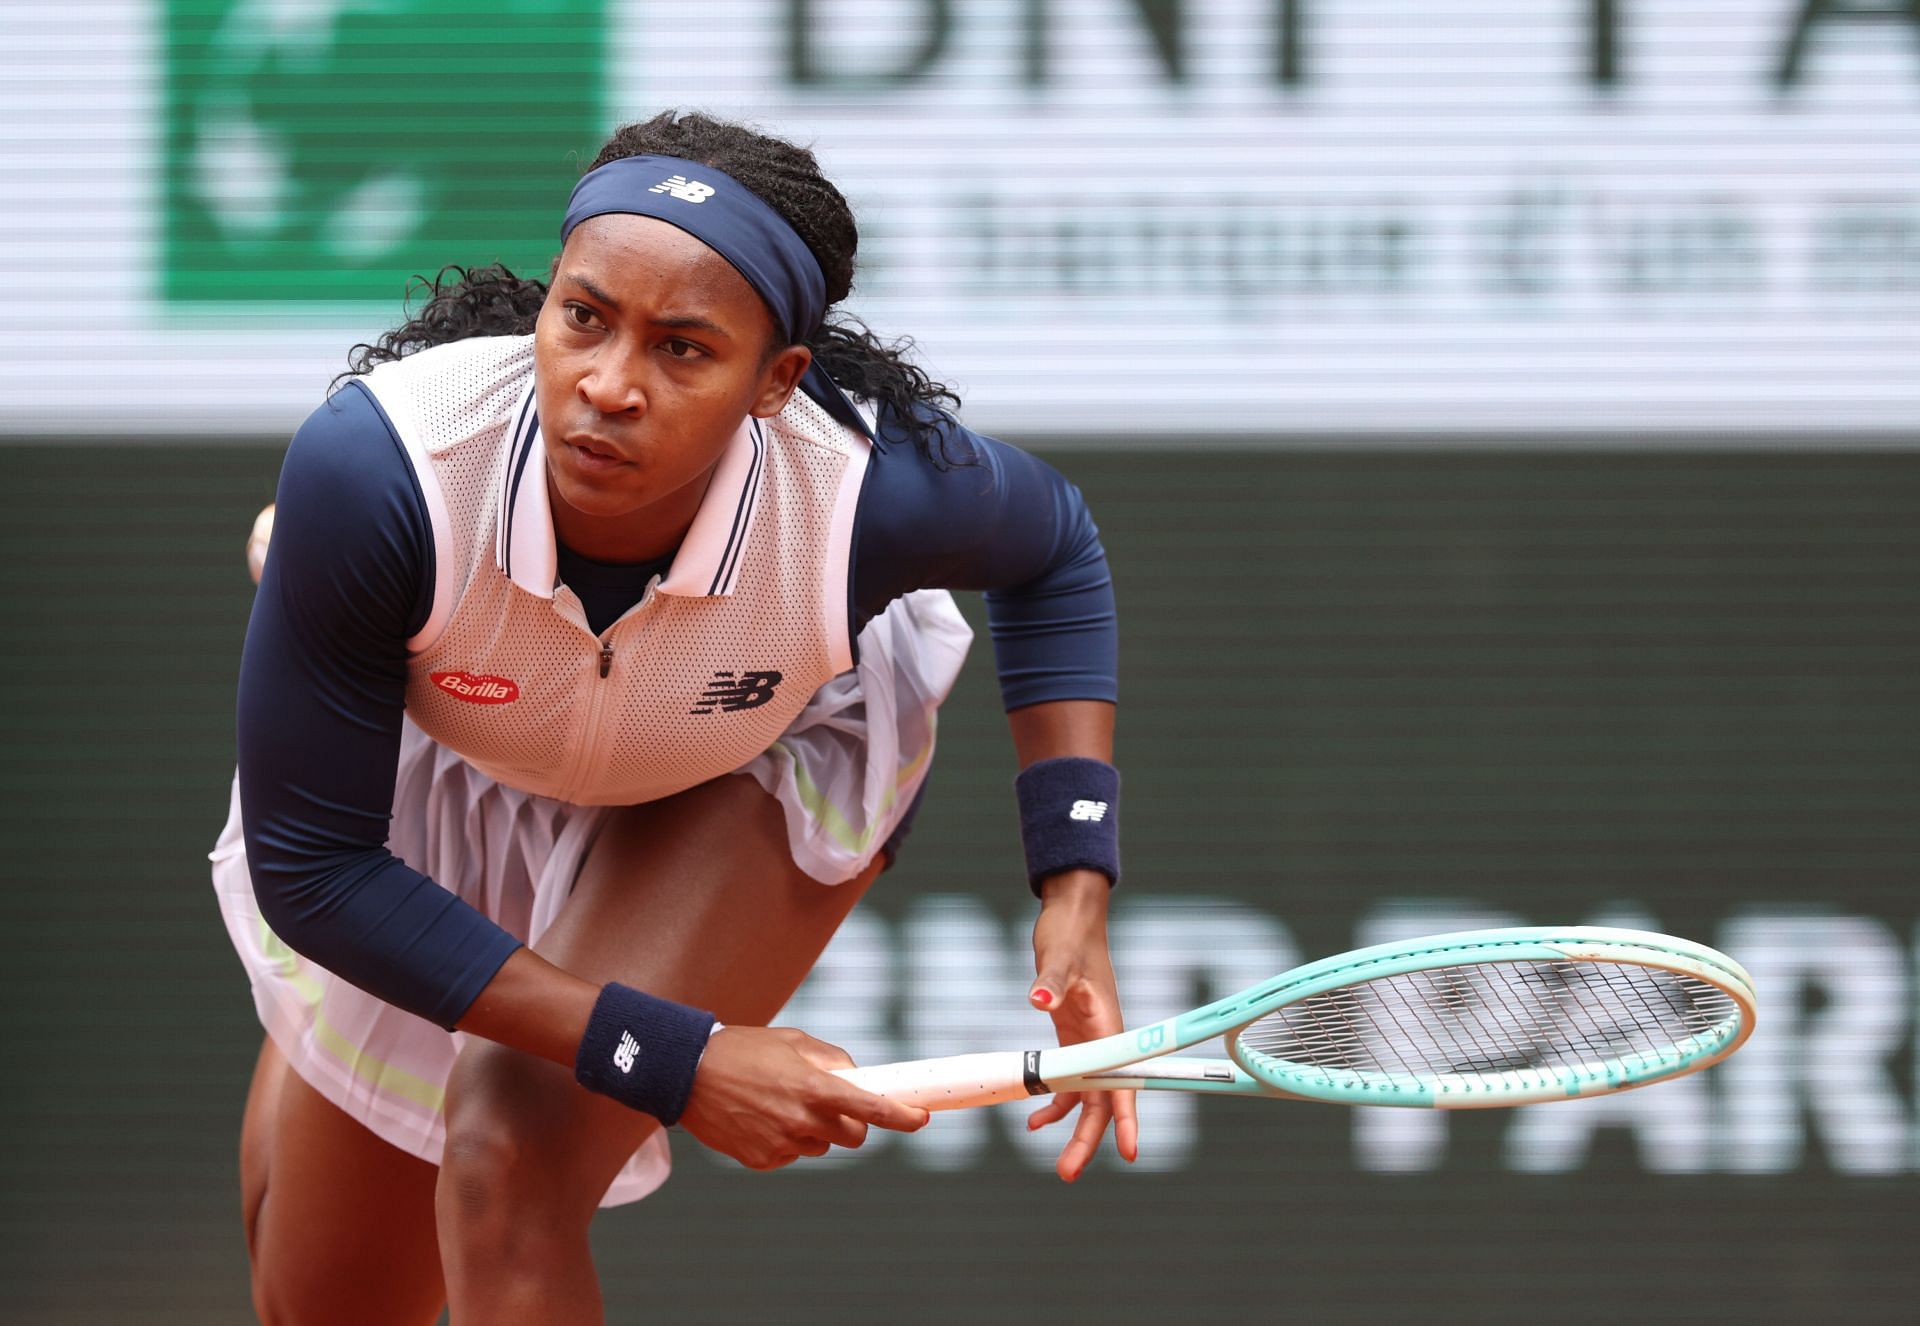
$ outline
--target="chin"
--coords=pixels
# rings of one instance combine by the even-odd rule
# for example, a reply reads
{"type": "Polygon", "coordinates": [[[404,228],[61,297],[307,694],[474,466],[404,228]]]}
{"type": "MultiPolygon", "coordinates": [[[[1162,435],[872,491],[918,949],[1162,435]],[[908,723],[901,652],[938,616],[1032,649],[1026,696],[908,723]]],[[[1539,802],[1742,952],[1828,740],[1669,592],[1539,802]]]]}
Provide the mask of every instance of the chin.
{"type": "Polygon", "coordinates": [[[568,506],[582,514],[597,517],[617,517],[649,504],[654,498],[636,481],[640,476],[630,471],[598,481],[568,472],[566,466],[553,464],[550,457],[548,467],[554,492],[568,506]]]}

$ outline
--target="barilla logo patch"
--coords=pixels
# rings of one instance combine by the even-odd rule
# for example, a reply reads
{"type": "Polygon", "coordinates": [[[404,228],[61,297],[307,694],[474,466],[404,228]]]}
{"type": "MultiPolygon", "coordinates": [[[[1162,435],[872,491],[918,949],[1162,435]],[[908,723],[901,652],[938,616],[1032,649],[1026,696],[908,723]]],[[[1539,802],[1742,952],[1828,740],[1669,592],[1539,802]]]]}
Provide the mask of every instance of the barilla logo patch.
{"type": "Polygon", "coordinates": [[[470,703],[492,705],[512,702],[519,697],[518,684],[509,679],[497,676],[471,674],[463,671],[430,673],[431,681],[441,690],[470,703]]]}

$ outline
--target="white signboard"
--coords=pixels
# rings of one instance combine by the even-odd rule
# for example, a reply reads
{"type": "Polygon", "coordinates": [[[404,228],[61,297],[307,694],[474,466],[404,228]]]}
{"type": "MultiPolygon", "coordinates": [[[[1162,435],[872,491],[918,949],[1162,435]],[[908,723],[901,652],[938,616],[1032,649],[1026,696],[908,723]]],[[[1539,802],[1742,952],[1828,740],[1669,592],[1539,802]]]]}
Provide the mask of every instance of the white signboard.
{"type": "MultiPolygon", "coordinates": [[[[1920,434],[1920,8],[1880,0],[1078,0],[712,0],[695,7],[592,0],[491,0],[487,3],[231,0],[218,27],[190,31],[180,14],[219,3],[96,4],[0,18],[0,432],[226,434],[291,428],[343,364],[345,347],[394,320],[360,285],[296,279],[268,298],[268,240],[350,267],[416,251],[440,177],[392,163],[364,173],[314,232],[272,229],[311,134],[257,110],[300,69],[366,46],[380,12],[545,9],[599,53],[597,127],[679,105],[739,114],[813,144],[862,217],[864,268],[853,307],[882,333],[914,336],[929,367],[965,395],[968,421],[993,432],[1180,439],[1200,436],[1530,440],[1593,433],[1740,443],[1760,433],[1849,430],[1920,434]],[[201,43],[245,74],[211,82],[162,54],[165,39],[201,43]],[[229,261],[263,274],[242,300],[222,299],[216,266],[229,261]]],[[[463,113],[516,116],[513,79],[493,79],[463,113]]],[[[450,47],[421,54],[414,78],[473,77],[450,47]]],[[[462,170],[510,176],[514,161],[478,152],[462,170]]],[[[395,112],[384,102],[364,108],[371,143],[395,112]]],[[[346,106],[370,85],[343,74],[331,91],[346,106]]],[[[483,146],[496,129],[482,118],[462,130],[483,146]]]]}

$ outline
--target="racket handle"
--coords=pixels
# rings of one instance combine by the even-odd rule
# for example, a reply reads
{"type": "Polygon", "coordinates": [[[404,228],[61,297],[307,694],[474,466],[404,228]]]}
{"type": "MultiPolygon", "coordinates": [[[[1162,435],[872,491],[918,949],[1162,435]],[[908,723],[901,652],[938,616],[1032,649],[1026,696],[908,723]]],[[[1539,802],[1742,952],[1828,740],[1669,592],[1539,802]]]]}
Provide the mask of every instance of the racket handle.
{"type": "Polygon", "coordinates": [[[944,1057],[836,1070],[837,1074],[864,1090],[933,1111],[973,1107],[1021,1099],[1029,1096],[1024,1069],[1025,1055],[1017,1050],[944,1057]]]}

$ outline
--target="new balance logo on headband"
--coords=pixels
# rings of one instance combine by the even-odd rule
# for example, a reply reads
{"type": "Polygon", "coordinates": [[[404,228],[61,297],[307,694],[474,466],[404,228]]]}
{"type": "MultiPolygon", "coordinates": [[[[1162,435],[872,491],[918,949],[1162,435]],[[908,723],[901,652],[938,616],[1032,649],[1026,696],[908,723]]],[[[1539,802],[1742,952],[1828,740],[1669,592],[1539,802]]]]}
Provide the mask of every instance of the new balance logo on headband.
{"type": "Polygon", "coordinates": [[[699,182],[689,181],[686,177],[676,174],[652,188],[648,192],[669,194],[679,200],[695,204],[702,203],[716,192],[715,187],[699,182]]]}

